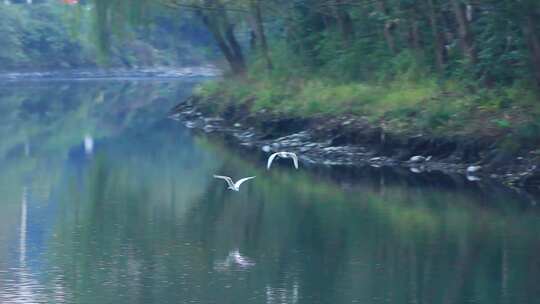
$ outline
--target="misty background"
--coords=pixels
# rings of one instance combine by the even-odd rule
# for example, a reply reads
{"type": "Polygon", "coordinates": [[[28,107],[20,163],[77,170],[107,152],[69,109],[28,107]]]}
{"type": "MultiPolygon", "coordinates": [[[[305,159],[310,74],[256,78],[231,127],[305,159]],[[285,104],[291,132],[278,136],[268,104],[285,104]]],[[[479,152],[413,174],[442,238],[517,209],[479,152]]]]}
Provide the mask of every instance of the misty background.
{"type": "Polygon", "coordinates": [[[70,5],[69,1],[39,0],[0,1],[0,70],[6,71],[23,70],[77,69],[81,68],[108,67],[134,68],[139,67],[197,65],[215,58],[215,50],[208,32],[201,23],[192,13],[157,9],[152,10],[136,23],[128,23],[118,19],[111,31],[111,35],[105,45],[100,45],[95,6],[85,1],[80,1],[75,5],[70,5]]]}

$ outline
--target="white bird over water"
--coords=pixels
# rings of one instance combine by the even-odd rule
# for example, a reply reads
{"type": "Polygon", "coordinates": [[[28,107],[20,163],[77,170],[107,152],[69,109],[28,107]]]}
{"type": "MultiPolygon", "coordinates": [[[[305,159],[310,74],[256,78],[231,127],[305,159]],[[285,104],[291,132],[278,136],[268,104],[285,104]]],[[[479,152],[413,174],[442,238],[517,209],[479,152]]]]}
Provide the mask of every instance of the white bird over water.
{"type": "Polygon", "coordinates": [[[296,154],[292,152],[279,152],[272,154],[268,159],[267,165],[267,169],[270,169],[272,163],[276,157],[285,158],[292,158],[294,163],[295,168],[298,169],[298,158],[296,154]]]}
{"type": "Polygon", "coordinates": [[[226,176],[214,175],[214,178],[222,179],[226,181],[228,185],[228,189],[235,191],[239,191],[239,188],[241,184],[248,180],[255,178],[255,176],[254,176],[243,178],[239,180],[235,183],[233,181],[230,177],[226,176]]]}

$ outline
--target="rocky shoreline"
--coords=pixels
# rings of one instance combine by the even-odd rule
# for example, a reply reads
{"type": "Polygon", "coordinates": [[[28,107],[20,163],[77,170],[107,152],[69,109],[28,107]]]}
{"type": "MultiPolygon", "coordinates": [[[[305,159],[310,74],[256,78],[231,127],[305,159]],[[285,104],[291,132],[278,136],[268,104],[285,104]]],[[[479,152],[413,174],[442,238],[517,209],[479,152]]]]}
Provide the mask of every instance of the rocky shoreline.
{"type": "Polygon", "coordinates": [[[305,118],[280,117],[261,111],[251,115],[245,106],[228,106],[219,117],[208,114],[212,112],[198,96],[191,96],[171,110],[171,118],[181,121],[189,128],[201,130],[206,133],[219,133],[231,137],[241,146],[269,153],[283,150],[296,152],[304,163],[332,166],[377,167],[399,167],[408,169],[411,173],[438,172],[446,174],[460,174],[472,182],[497,181],[507,186],[528,189],[535,191],[540,190],[540,157],[535,150],[512,154],[503,151],[497,148],[493,139],[466,138],[452,137],[447,138],[430,136],[425,134],[395,135],[385,132],[380,126],[371,126],[365,118],[350,116],[305,118]]]}

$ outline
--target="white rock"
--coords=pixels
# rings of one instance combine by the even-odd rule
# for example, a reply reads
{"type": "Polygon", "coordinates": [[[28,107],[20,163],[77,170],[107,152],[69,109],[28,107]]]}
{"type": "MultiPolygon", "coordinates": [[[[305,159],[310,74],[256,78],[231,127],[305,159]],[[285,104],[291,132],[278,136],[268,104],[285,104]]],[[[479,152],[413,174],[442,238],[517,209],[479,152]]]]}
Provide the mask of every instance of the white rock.
{"type": "Polygon", "coordinates": [[[419,167],[411,167],[410,170],[411,172],[415,173],[419,174],[417,173],[422,173],[424,171],[423,168],[419,167]]]}
{"type": "Polygon", "coordinates": [[[217,122],[222,121],[223,121],[223,119],[219,117],[213,117],[211,118],[206,118],[204,119],[205,123],[217,122]]]}
{"type": "Polygon", "coordinates": [[[482,168],[481,166],[471,166],[467,167],[466,171],[468,174],[473,173],[479,172],[482,168]]]}
{"type": "Polygon", "coordinates": [[[412,156],[409,160],[409,162],[414,163],[418,163],[428,161],[432,158],[432,156],[424,157],[425,156],[420,156],[416,155],[418,156],[412,156]]]}
{"type": "Polygon", "coordinates": [[[467,175],[466,177],[468,181],[479,181],[482,179],[476,176],[467,175]]]}
{"type": "Polygon", "coordinates": [[[264,152],[268,152],[267,153],[271,151],[271,147],[269,145],[265,145],[262,147],[262,151],[264,152]]]}

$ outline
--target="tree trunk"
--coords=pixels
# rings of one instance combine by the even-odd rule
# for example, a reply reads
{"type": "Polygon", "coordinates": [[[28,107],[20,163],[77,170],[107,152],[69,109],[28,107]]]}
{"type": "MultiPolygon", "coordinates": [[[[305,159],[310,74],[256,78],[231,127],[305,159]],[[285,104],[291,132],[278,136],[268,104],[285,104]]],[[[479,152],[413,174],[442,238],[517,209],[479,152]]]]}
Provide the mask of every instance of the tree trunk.
{"type": "MultiPolygon", "coordinates": [[[[394,35],[393,34],[393,30],[395,26],[394,22],[389,20],[386,20],[384,24],[383,34],[385,38],[388,47],[392,54],[396,54],[397,52],[394,35]]],[[[388,13],[385,5],[384,0],[377,0],[376,4],[377,4],[378,9],[384,16],[388,17],[388,13]]]]}
{"type": "Polygon", "coordinates": [[[252,13],[254,21],[254,28],[256,35],[259,39],[261,52],[266,62],[267,70],[273,70],[273,64],[271,59],[267,41],[264,26],[260,4],[260,0],[252,0],[251,5],[252,13]]]}
{"type": "Polygon", "coordinates": [[[236,38],[234,31],[234,24],[229,21],[228,15],[226,10],[224,4],[219,1],[214,0],[216,5],[220,9],[216,12],[219,14],[219,18],[222,22],[225,31],[224,36],[227,43],[233,54],[234,58],[234,64],[238,74],[245,74],[246,67],[242,49],[236,38]]]}
{"type": "Polygon", "coordinates": [[[241,47],[235,37],[234,32],[234,25],[226,23],[225,38],[233,53],[234,60],[234,64],[236,68],[237,74],[244,74],[246,69],[245,62],[241,47]]]}
{"type": "Polygon", "coordinates": [[[409,10],[408,16],[409,22],[408,21],[409,29],[409,41],[410,47],[419,53],[421,50],[421,41],[419,25],[418,18],[418,14],[415,8],[413,8],[409,10]]]}
{"type": "Polygon", "coordinates": [[[429,16],[429,20],[432,33],[433,41],[434,48],[435,52],[436,65],[437,69],[440,73],[444,72],[445,66],[445,57],[444,38],[441,33],[439,27],[437,15],[437,11],[433,0],[427,0],[429,16]]]}
{"type": "Polygon", "coordinates": [[[335,16],[338,23],[340,32],[341,32],[344,42],[346,46],[350,46],[352,40],[354,35],[354,30],[353,23],[349,14],[345,9],[344,5],[343,0],[335,0],[334,11],[335,16]]]}
{"type": "Polygon", "coordinates": [[[239,59],[231,48],[228,44],[220,29],[220,28],[215,19],[217,17],[208,16],[199,11],[198,13],[206,27],[207,27],[214,38],[219,48],[226,60],[234,75],[241,75],[245,73],[245,65],[243,61],[243,57],[239,59]]]}
{"type": "Polygon", "coordinates": [[[250,49],[253,51],[257,50],[257,36],[254,30],[251,30],[250,33],[250,49]]]}
{"type": "Polygon", "coordinates": [[[466,15],[459,0],[451,0],[451,2],[455,17],[458,24],[458,33],[461,47],[465,58],[469,61],[468,63],[472,65],[476,63],[476,55],[474,47],[473,38],[472,34],[469,27],[469,23],[467,20],[466,15]]]}
{"type": "Polygon", "coordinates": [[[528,46],[530,53],[534,73],[537,85],[540,86],[540,39],[536,30],[536,24],[534,16],[527,12],[527,16],[525,24],[523,25],[523,29],[524,35],[527,41],[528,46]]]}
{"type": "Polygon", "coordinates": [[[238,43],[234,34],[234,25],[229,22],[227,12],[221,3],[215,0],[205,0],[204,5],[207,9],[200,8],[196,11],[197,15],[201,17],[204,24],[209,30],[216,41],[218,47],[224,56],[234,75],[244,75],[246,70],[245,60],[240,46],[238,43]]]}

